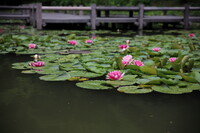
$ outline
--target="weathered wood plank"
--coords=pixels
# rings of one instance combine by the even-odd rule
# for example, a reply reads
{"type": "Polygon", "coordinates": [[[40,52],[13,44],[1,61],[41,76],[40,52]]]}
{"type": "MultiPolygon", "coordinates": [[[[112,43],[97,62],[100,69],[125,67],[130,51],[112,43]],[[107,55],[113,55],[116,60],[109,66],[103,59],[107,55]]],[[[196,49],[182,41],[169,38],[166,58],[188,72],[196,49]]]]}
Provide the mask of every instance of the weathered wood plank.
{"type": "Polygon", "coordinates": [[[139,18],[138,19],[139,25],[138,29],[141,30],[143,29],[143,25],[144,21],[143,23],[144,11],[144,6],[145,5],[141,4],[139,6],[139,18]]]}
{"type": "Polygon", "coordinates": [[[144,7],[144,10],[147,11],[161,11],[168,10],[169,12],[169,10],[173,11],[178,10],[183,10],[186,8],[182,7],[144,7]]]}
{"type": "Polygon", "coordinates": [[[184,29],[188,29],[189,27],[189,5],[185,5],[184,16],[184,29]]]}
{"type": "Polygon", "coordinates": [[[42,10],[79,10],[77,11],[82,10],[91,10],[91,7],[87,7],[73,6],[42,6],[42,10]]]}
{"type": "Polygon", "coordinates": [[[0,18],[5,19],[29,19],[31,17],[28,15],[0,15],[0,18]]]}
{"type": "Polygon", "coordinates": [[[26,9],[30,10],[30,7],[28,6],[0,6],[0,9],[26,9]]]}
{"type": "Polygon", "coordinates": [[[38,30],[42,29],[42,4],[40,3],[38,3],[34,6],[36,6],[36,23],[37,29],[40,29],[38,30]]]}
{"type": "Polygon", "coordinates": [[[139,19],[135,18],[96,18],[97,23],[101,22],[106,23],[132,23],[137,21],[139,19]]]}
{"type": "Polygon", "coordinates": [[[96,14],[97,16],[96,9],[96,4],[92,4],[91,7],[92,11],[91,9],[91,28],[92,30],[96,30],[96,16],[97,18],[96,14]]]}
{"type": "Polygon", "coordinates": [[[99,6],[95,8],[98,10],[105,10],[114,11],[112,10],[117,11],[124,11],[135,10],[139,10],[139,7],[125,7],[121,6],[123,7],[109,6],[99,6]]]}
{"type": "Polygon", "coordinates": [[[86,15],[83,16],[68,14],[52,13],[43,13],[42,16],[43,22],[46,23],[86,23],[90,22],[90,16],[86,16],[86,15]]]}

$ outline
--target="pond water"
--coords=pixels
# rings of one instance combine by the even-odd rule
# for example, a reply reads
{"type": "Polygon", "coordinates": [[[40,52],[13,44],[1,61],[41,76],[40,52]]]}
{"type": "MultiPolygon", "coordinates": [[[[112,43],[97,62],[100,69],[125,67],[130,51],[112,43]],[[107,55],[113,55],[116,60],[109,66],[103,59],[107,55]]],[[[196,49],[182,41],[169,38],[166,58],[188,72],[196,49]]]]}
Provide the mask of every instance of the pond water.
{"type": "Polygon", "coordinates": [[[66,81],[64,82],[47,82],[39,80],[38,75],[21,74],[19,70],[11,69],[11,63],[30,60],[30,56],[28,55],[19,56],[13,55],[0,55],[1,64],[0,67],[0,111],[0,133],[199,133],[200,129],[199,125],[200,119],[200,95],[199,91],[194,91],[193,93],[178,95],[170,95],[158,93],[152,93],[140,95],[133,95],[120,93],[113,90],[96,91],[79,88],[75,86],[75,82],[66,81]]]}

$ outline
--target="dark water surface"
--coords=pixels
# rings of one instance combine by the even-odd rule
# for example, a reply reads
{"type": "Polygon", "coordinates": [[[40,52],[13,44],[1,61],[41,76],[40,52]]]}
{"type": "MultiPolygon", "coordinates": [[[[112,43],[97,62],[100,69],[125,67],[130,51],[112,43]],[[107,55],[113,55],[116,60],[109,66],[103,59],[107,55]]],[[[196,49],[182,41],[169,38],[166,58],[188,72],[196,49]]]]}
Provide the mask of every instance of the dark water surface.
{"type": "Polygon", "coordinates": [[[74,82],[47,82],[39,80],[38,75],[21,74],[19,70],[12,69],[11,64],[15,62],[26,61],[32,60],[29,56],[0,55],[0,105],[0,133],[200,133],[200,92],[196,91],[193,93],[181,95],[170,95],[157,93],[153,93],[142,95],[130,95],[117,92],[115,90],[99,91],[88,90],[76,87],[74,82]]]}

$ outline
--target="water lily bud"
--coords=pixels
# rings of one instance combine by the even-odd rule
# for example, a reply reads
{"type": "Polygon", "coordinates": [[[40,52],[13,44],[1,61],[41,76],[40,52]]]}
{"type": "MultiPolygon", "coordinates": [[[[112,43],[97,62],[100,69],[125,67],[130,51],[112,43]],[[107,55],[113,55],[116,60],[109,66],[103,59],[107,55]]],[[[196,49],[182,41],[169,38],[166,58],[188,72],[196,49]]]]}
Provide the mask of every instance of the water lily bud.
{"type": "Polygon", "coordinates": [[[130,44],[130,40],[126,40],[126,43],[129,44],[130,44]]]}
{"type": "Polygon", "coordinates": [[[33,58],[34,58],[34,61],[36,61],[41,57],[39,55],[35,54],[33,58]]]}

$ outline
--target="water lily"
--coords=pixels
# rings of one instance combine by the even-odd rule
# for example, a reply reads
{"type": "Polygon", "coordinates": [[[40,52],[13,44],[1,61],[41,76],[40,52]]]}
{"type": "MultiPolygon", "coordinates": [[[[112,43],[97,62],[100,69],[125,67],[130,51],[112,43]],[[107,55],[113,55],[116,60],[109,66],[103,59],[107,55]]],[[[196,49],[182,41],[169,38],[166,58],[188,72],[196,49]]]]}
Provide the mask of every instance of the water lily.
{"type": "Polygon", "coordinates": [[[95,38],[96,40],[96,36],[92,36],[93,41],[95,38]]]}
{"type": "Polygon", "coordinates": [[[28,45],[29,49],[33,49],[36,48],[36,44],[31,43],[28,45]]]}
{"type": "Polygon", "coordinates": [[[169,59],[170,62],[174,62],[178,59],[174,57],[170,58],[169,59]]]}
{"type": "Polygon", "coordinates": [[[119,45],[120,50],[124,51],[125,50],[129,48],[129,45],[125,44],[120,44],[122,45],[119,45]]]}
{"type": "Polygon", "coordinates": [[[196,37],[194,33],[190,33],[189,35],[188,33],[188,37],[193,38],[195,38],[196,37]]]}
{"type": "Polygon", "coordinates": [[[21,29],[25,29],[25,26],[24,25],[20,25],[19,28],[21,29]]]}
{"type": "Polygon", "coordinates": [[[42,61],[36,61],[38,62],[34,62],[30,63],[31,66],[36,67],[40,67],[45,65],[46,64],[42,61]]]}
{"type": "Polygon", "coordinates": [[[133,60],[131,55],[128,55],[124,56],[122,60],[122,64],[126,65],[130,65],[133,60]]]}
{"type": "Polygon", "coordinates": [[[3,33],[5,31],[2,29],[0,29],[0,33],[3,33]]]}
{"type": "Polygon", "coordinates": [[[139,66],[144,66],[143,62],[139,60],[135,60],[134,59],[133,64],[139,66]]]}
{"type": "Polygon", "coordinates": [[[90,40],[86,40],[85,43],[92,43],[94,41],[90,40]]]}
{"type": "Polygon", "coordinates": [[[126,43],[129,44],[130,44],[130,40],[126,40],[126,43]]]}
{"type": "Polygon", "coordinates": [[[113,72],[109,72],[106,77],[107,77],[107,79],[115,80],[119,80],[123,78],[124,75],[125,74],[119,71],[111,71],[113,72]]]}
{"type": "Polygon", "coordinates": [[[75,40],[71,40],[70,39],[69,44],[74,45],[78,44],[77,43],[75,40]]]}
{"type": "Polygon", "coordinates": [[[153,48],[152,50],[158,52],[162,49],[159,47],[155,47],[157,48],[153,48]]]}
{"type": "Polygon", "coordinates": [[[40,60],[40,56],[36,54],[34,56],[33,55],[34,61],[38,61],[39,58],[40,60]]]}

